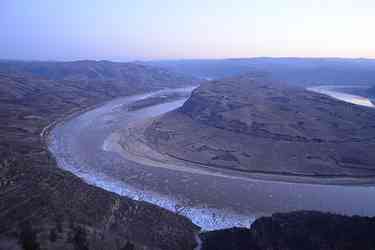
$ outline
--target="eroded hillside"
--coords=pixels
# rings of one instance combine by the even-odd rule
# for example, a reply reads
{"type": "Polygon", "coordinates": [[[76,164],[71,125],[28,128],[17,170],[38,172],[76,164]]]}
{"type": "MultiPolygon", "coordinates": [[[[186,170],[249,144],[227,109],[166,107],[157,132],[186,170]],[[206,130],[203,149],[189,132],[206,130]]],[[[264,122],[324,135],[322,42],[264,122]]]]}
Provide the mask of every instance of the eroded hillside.
{"type": "Polygon", "coordinates": [[[263,78],[254,78],[245,76],[206,83],[193,92],[188,101],[178,110],[167,114],[155,121],[146,132],[150,144],[159,151],[177,159],[219,168],[250,172],[323,177],[340,177],[351,176],[356,177],[371,176],[375,174],[374,164],[375,158],[369,149],[375,147],[375,110],[342,102],[326,96],[310,92],[303,89],[288,87],[263,78]]]}
{"type": "MultiPolygon", "coordinates": [[[[0,249],[7,249],[174,249],[192,249],[196,243],[194,234],[198,228],[187,219],[150,204],[131,200],[89,185],[73,175],[57,167],[56,163],[48,151],[41,134],[46,126],[68,115],[119,96],[134,94],[164,87],[174,87],[176,78],[136,65],[130,65],[121,80],[101,79],[91,80],[87,79],[59,80],[37,76],[31,76],[19,65],[13,65],[15,72],[25,72],[17,75],[11,72],[0,74],[0,150],[1,154],[0,163],[0,236],[0,249]],[[147,79],[157,79],[147,84],[147,79]]],[[[41,67],[40,71],[46,71],[48,67],[41,67]]],[[[0,64],[0,71],[7,71],[0,64]]],[[[187,79],[186,84],[192,84],[187,79]]]]}

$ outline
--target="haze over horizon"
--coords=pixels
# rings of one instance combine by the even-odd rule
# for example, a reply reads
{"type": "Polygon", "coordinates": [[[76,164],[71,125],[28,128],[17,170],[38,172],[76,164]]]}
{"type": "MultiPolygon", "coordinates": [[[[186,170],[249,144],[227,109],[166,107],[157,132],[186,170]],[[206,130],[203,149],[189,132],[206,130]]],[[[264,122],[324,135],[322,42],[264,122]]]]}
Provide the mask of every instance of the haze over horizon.
{"type": "Polygon", "coordinates": [[[73,60],[88,59],[121,61],[165,59],[220,58],[270,57],[326,57],[375,58],[375,34],[369,32],[370,23],[375,23],[375,2],[368,0],[332,0],[328,1],[298,0],[277,1],[273,0],[235,0],[231,1],[219,0],[208,0],[203,2],[196,0],[180,2],[169,0],[151,1],[143,0],[135,1],[119,0],[103,1],[95,0],[67,1],[25,0],[5,0],[0,3],[0,27],[2,34],[0,41],[0,58],[26,60],[73,60]]]}

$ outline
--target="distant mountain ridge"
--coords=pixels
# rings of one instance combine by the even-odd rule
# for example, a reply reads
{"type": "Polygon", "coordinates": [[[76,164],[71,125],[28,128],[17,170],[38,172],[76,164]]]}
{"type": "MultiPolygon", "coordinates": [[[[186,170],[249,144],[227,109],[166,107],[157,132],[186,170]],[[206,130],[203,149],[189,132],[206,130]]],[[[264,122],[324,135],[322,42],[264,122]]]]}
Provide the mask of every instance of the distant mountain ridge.
{"type": "Polygon", "coordinates": [[[106,80],[135,80],[143,82],[152,80],[155,81],[168,78],[174,78],[176,85],[182,84],[188,80],[192,80],[192,78],[174,73],[172,73],[165,69],[133,63],[122,63],[107,61],[102,61],[82,60],[84,61],[60,62],[27,61],[0,61],[0,73],[30,77],[38,77],[53,80],[106,80]]]}
{"type": "Polygon", "coordinates": [[[374,100],[375,98],[375,87],[372,87],[372,88],[368,90],[369,96],[373,98],[374,100]]]}
{"type": "Polygon", "coordinates": [[[192,60],[177,60],[153,61],[143,62],[143,64],[161,67],[178,73],[196,77],[217,79],[222,78],[245,74],[251,72],[262,72],[269,75],[270,79],[284,81],[293,84],[303,86],[330,84],[371,84],[375,85],[375,59],[363,59],[327,58],[280,58],[260,57],[258,58],[222,59],[192,60]]]}

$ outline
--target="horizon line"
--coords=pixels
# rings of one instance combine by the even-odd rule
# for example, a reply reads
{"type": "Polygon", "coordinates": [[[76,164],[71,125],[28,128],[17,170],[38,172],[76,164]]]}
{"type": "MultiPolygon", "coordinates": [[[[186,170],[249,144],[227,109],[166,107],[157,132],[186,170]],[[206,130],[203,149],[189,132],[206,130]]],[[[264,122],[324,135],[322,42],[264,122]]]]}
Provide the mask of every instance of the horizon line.
{"type": "Polygon", "coordinates": [[[310,56],[306,57],[300,56],[302,57],[294,56],[275,56],[277,57],[269,56],[257,56],[255,57],[234,57],[212,58],[185,58],[163,59],[148,59],[140,60],[142,59],[128,60],[122,60],[100,59],[93,59],[59,60],[54,60],[32,59],[16,59],[0,58],[0,62],[49,62],[53,63],[53,62],[57,63],[80,62],[103,62],[124,63],[150,62],[185,61],[210,61],[233,60],[243,60],[266,59],[292,59],[299,60],[303,59],[318,60],[348,60],[371,61],[375,61],[375,58],[369,57],[312,57],[310,56]]]}

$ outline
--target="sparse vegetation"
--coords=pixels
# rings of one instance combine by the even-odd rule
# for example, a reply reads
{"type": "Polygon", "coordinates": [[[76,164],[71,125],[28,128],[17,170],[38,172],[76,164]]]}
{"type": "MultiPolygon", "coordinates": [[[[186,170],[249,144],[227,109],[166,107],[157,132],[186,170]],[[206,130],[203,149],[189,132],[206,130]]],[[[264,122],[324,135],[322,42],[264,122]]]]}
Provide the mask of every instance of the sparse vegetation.
{"type": "Polygon", "coordinates": [[[183,79],[164,71],[134,64],[120,64],[85,62],[55,64],[51,63],[36,63],[0,62],[0,69],[0,154],[0,191],[1,195],[0,210],[0,235],[11,238],[18,234],[18,241],[26,250],[47,249],[95,249],[89,244],[99,235],[112,235],[97,241],[98,249],[120,249],[122,240],[135,238],[143,247],[174,250],[179,248],[188,249],[195,244],[194,233],[198,228],[185,218],[144,202],[136,202],[88,185],[73,175],[57,168],[55,161],[48,151],[41,133],[48,133],[47,126],[72,113],[117,97],[161,88],[192,83],[188,78],[183,79]],[[94,65],[98,72],[103,69],[100,77],[89,72],[94,65]],[[118,209],[112,214],[111,207],[114,200],[118,200],[118,209]],[[29,221],[28,225],[19,228],[18,222],[29,221]],[[156,235],[166,239],[163,241],[156,241],[156,235]],[[159,233],[159,226],[169,229],[159,233]],[[131,212],[131,206],[140,208],[131,212]],[[103,77],[111,74],[113,70],[114,77],[103,77]],[[110,226],[105,224],[110,216],[110,226]],[[66,239],[71,235],[71,240],[66,239]],[[36,70],[43,68],[47,70],[36,70]]]}
{"type": "Polygon", "coordinates": [[[232,170],[247,174],[272,174],[274,179],[287,179],[292,181],[297,177],[306,179],[313,177],[315,182],[327,183],[337,177],[352,177],[353,182],[361,182],[361,178],[365,181],[375,176],[375,155],[367,152],[375,143],[375,110],[347,103],[300,88],[283,85],[268,78],[246,75],[203,83],[180,108],[157,118],[144,132],[149,147],[174,159],[177,164],[199,164],[219,169],[232,170]]]}
{"type": "MultiPolygon", "coordinates": [[[[180,215],[189,213],[189,206],[183,202],[175,207],[175,214],[143,202],[144,194],[140,193],[137,198],[138,202],[102,190],[86,184],[71,174],[57,168],[56,163],[47,150],[44,141],[40,136],[46,126],[72,113],[121,95],[125,95],[150,90],[143,85],[135,89],[129,85],[126,77],[120,73],[112,79],[102,79],[102,75],[111,75],[106,69],[98,75],[101,65],[96,71],[85,74],[74,72],[68,77],[55,71],[56,65],[46,71],[39,71],[29,65],[17,69],[17,63],[12,62],[12,69],[7,68],[7,74],[0,74],[0,117],[2,122],[0,137],[0,189],[1,195],[0,212],[0,248],[32,250],[47,249],[75,249],[79,250],[114,249],[128,250],[143,249],[193,249],[196,245],[195,234],[199,228],[180,215]],[[50,79],[42,78],[46,72],[55,72],[50,79]],[[25,75],[11,75],[26,71],[25,75]]],[[[371,234],[374,230],[374,218],[349,217],[311,212],[299,212],[287,214],[277,214],[271,217],[258,219],[249,229],[234,229],[202,234],[204,244],[203,249],[264,249],[273,250],[330,249],[350,250],[375,248],[375,243],[371,234]]],[[[121,65],[129,70],[129,74],[135,70],[141,71],[131,77],[131,81],[149,73],[161,81],[151,87],[156,89],[171,84],[168,76],[133,65],[121,65]]],[[[212,161],[237,162],[238,156],[232,157],[232,151],[221,151],[209,146],[201,146],[196,150],[200,152],[211,151],[214,155],[212,161]]],[[[348,155],[345,161],[351,164],[363,164],[363,162],[348,155]]],[[[258,131],[264,130],[265,122],[258,122],[252,128],[258,131]]],[[[231,126],[239,126],[241,131],[246,129],[246,123],[231,122],[231,126]]],[[[358,119],[367,119],[368,112],[361,112],[358,119]]],[[[299,129],[306,126],[306,122],[301,121],[295,124],[299,129]]],[[[215,214],[212,218],[214,224],[221,219],[215,214]]],[[[255,154],[245,153],[246,158],[252,158],[255,154]]],[[[286,100],[277,98],[272,100],[277,102],[286,100]]],[[[230,106],[238,109],[238,102],[230,106]]],[[[311,159],[318,159],[313,155],[306,155],[311,159]]],[[[277,106],[280,113],[290,109],[281,109],[277,106]]],[[[331,102],[327,98],[321,98],[325,102],[331,102]]],[[[340,117],[338,113],[330,113],[336,117],[340,117]]],[[[149,103],[138,103],[141,107],[149,103]]]]}

